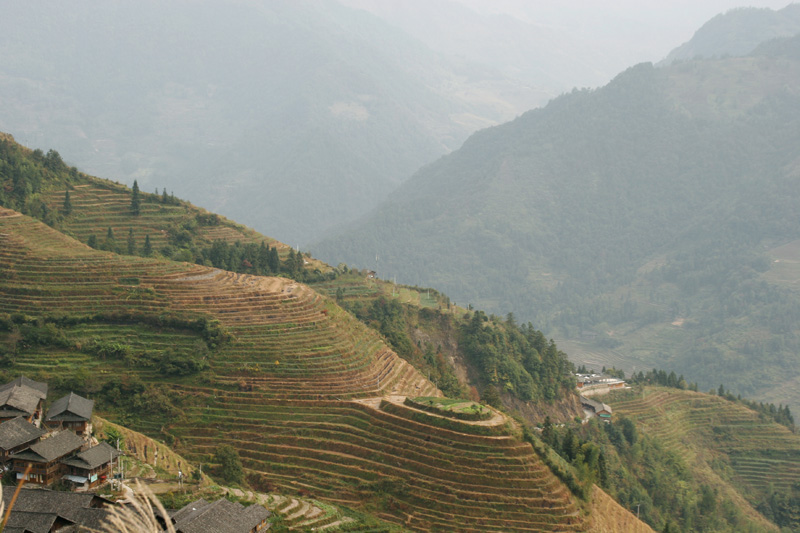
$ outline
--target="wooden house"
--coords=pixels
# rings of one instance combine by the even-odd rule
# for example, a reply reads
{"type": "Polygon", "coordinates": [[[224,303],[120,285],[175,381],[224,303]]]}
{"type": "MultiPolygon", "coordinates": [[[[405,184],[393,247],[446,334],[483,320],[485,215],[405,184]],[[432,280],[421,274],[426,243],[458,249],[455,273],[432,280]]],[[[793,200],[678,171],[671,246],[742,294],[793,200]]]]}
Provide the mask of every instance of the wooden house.
{"type": "Polygon", "coordinates": [[[17,480],[25,479],[26,483],[32,483],[47,486],[61,478],[66,472],[67,466],[60,461],[77,453],[84,444],[84,440],[71,431],[62,431],[41,440],[28,448],[11,456],[17,480]],[[32,467],[26,478],[25,472],[29,463],[32,467]]]}
{"type": "Polygon", "coordinates": [[[20,416],[19,417],[0,423],[0,463],[5,464],[12,455],[25,449],[36,443],[45,433],[45,431],[28,422],[24,417],[20,416]]]}
{"type": "Polygon", "coordinates": [[[114,461],[121,453],[107,443],[103,442],[99,444],[68,458],[64,458],[61,462],[67,467],[64,479],[76,485],[79,490],[88,490],[102,484],[109,478],[114,461]]]}
{"type": "Polygon", "coordinates": [[[76,434],[86,438],[90,436],[91,430],[90,423],[94,404],[94,400],[89,400],[71,392],[69,394],[55,401],[48,410],[45,420],[45,424],[50,430],[67,429],[72,431],[76,434]]]}
{"type": "Polygon", "coordinates": [[[612,408],[607,404],[588,398],[584,396],[580,396],[581,404],[588,410],[593,411],[596,416],[605,421],[610,421],[612,414],[612,408]]]}
{"type": "Polygon", "coordinates": [[[41,422],[44,401],[47,396],[48,384],[37,382],[22,376],[0,387],[0,423],[20,416],[24,417],[35,426],[39,426],[41,422]]]}

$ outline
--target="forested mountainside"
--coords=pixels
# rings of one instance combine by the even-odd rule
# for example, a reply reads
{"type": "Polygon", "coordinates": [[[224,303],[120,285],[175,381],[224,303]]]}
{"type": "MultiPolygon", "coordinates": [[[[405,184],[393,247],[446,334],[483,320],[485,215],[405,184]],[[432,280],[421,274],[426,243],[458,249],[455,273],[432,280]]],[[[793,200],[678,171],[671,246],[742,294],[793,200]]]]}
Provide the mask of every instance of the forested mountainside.
{"type": "Polygon", "coordinates": [[[702,57],[744,56],[753,52],[758,45],[773,39],[791,37],[800,33],[800,4],[788,4],[785,8],[778,10],[763,8],[739,8],[718,15],[702,26],[689,41],[671,51],[662,63],[669,64],[675,61],[693,60],[702,57]]]}
{"type": "MultiPolygon", "coordinates": [[[[602,432],[614,446],[609,463],[615,471],[619,463],[635,469],[636,464],[671,465],[666,468],[658,465],[652,469],[651,480],[632,490],[615,493],[626,507],[638,500],[647,514],[658,514],[679,531],[765,531],[770,530],[797,531],[800,527],[800,439],[794,427],[788,429],[740,403],[730,394],[709,395],[686,390],[647,385],[630,391],[615,392],[603,399],[614,408],[617,430],[607,425],[602,432]]],[[[624,475],[616,478],[624,484],[624,475]]]]}
{"type": "MultiPolygon", "coordinates": [[[[598,532],[650,530],[630,513],[637,505],[642,517],[655,528],[763,531],[774,523],[790,525],[796,503],[792,491],[765,490],[758,478],[737,478],[735,486],[722,476],[708,478],[708,467],[694,469],[692,459],[647,425],[663,420],[658,401],[639,411],[650,418],[615,421],[614,427],[577,423],[583,414],[574,395],[566,355],[529,324],[457,307],[437,290],[395,285],[342,265],[334,269],[273,240],[168,195],[150,195],[67,168],[56,151],[29,151],[4,134],[0,140],[0,201],[47,221],[51,228],[8,210],[0,220],[4,251],[0,265],[2,375],[27,374],[96,399],[100,411],[163,440],[216,475],[215,451],[220,442],[233,443],[245,463],[246,482],[252,489],[279,493],[270,501],[305,501],[318,498],[338,504],[325,517],[348,516],[347,532],[380,529],[376,516],[395,523],[389,530],[453,529],[467,521],[486,529],[567,528],[598,532]],[[473,466],[453,459],[455,455],[502,463],[506,473],[513,462],[546,474],[535,483],[549,487],[525,514],[508,511],[473,466]],[[512,413],[523,431],[503,429],[499,413],[483,428],[454,420],[441,420],[395,402],[398,394],[439,394],[436,388],[455,400],[441,399],[442,405],[470,404],[473,399],[512,413]],[[514,449],[516,460],[500,459],[485,444],[497,437],[526,440],[547,467],[543,472],[524,446],[514,449]],[[478,483],[481,510],[452,509],[439,491],[470,501],[478,483]],[[472,435],[470,450],[451,440],[429,444],[440,429],[472,435]],[[470,473],[469,486],[456,486],[441,461],[470,473]],[[408,446],[423,439],[412,434],[424,431],[424,443],[401,455],[386,442],[408,446]],[[569,525],[536,506],[567,510],[569,525]],[[55,227],[95,246],[96,251],[54,231],[55,227]],[[409,494],[424,479],[425,500],[409,494]],[[168,255],[204,264],[169,263],[168,255]],[[134,239],[109,239],[105,228],[134,239]],[[554,473],[573,495],[566,494],[547,472],[554,473]],[[316,293],[290,279],[308,279],[316,293]],[[146,254],[142,240],[152,234],[151,251],[146,254]],[[279,252],[277,267],[271,264],[272,251],[279,252]],[[354,317],[380,334],[363,329],[354,317]],[[414,431],[397,429],[413,422],[414,431]],[[386,349],[390,347],[416,370],[386,349]],[[379,402],[391,390],[391,402],[379,402]],[[264,431],[274,437],[265,445],[264,431]],[[319,474],[333,477],[321,484],[319,474]]],[[[771,427],[773,418],[793,428],[788,409],[760,406],[757,412],[696,393],[694,403],[710,417],[693,421],[692,435],[718,431],[715,416],[725,420],[724,409],[771,427]]],[[[748,433],[741,445],[790,462],[798,441],[784,429],[768,429],[782,437],[772,447],[748,433]]],[[[661,372],[636,379],[686,388],[686,380],[661,372]]],[[[785,469],[781,486],[791,486],[794,470],[785,469]]],[[[533,495],[514,489],[505,496],[525,498],[533,495]]]]}
{"type": "Polygon", "coordinates": [[[313,247],[315,254],[328,262],[367,266],[378,264],[379,275],[408,283],[437,286],[459,302],[494,312],[512,312],[557,338],[585,341],[569,350],[579,364],[582,350],[588,362],[627,369],[661,367],[693,377],[703,389],[723,383],[736,393],[796,405],[798,401],[798,324],[800,319],[795,248],[800,235],[796,214],[800,191],[800,97],[796,90],[800,76],[796,39],[762,47],[756,56],[693,61],[658,69],[646,63],[629,69],[604,88],[570,93],[510,123],[476,133],[458,151],[421,170],[377,210],[338,236],[313,247]]]}
{"type": "Polygon", "coordinates": [[[420,166],[459,146],[468,134],[481,127],[511,119],[527,108],[495,94],[532,91],[486,67],[447,60],[378,18],[330,0],[223,1],[215,0],[163,2],[82,0],[68,4],[51,0],[42,3],[6,2],[0,24],[0,130],[15,134],[24,144],[54,147],[67,159],[95,175],[115,178],[131,186],[135,178],[146,192],[164,188],[218,213],[237,216],[237,221],[281,235],[286,242],[300,244],[319,237],[322,230],[366,212],[420,166]]]}

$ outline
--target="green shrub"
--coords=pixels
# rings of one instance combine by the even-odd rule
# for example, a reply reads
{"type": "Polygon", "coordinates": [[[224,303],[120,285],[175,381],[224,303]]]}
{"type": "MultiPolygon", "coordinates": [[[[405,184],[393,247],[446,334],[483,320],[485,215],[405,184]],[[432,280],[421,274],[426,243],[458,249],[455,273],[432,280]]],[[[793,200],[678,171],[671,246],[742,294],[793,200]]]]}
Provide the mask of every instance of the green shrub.
{"type": "Polygon", "coordinates": [[[228,445],[221,445],[216,448],[214,456],[214,462],[219,465],[219,476],[227,483],[241,483],[244,478],[244,472],[241,460],[236,450],[232,447],[228,445]]]}

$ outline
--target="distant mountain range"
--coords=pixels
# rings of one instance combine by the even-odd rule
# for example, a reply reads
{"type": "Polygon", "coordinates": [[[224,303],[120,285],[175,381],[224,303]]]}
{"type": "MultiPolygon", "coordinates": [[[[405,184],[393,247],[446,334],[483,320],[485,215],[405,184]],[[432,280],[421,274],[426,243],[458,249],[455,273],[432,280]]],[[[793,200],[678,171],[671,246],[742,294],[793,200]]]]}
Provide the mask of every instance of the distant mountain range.
{"type": "Polygon", "coordinates": [[[800,67],[798,38],[767,44],[749,57],[684,62],[660,69],[647,63],[631,68],[602,89],[572,92],[510,123],[476,133],[457,151],[422,169],[377,210],[346,231],[312,248],[323,260],[375,267],[381,276],[441,288],[458,302],[502,313],[509,311],[562,339],[585,342],[567,349],[575,357],[586,351],[585,362],[634,368],[664,367],[697,379],[702,387],[723,383],[736,392],[796,404],[800,397],[792,380],[800,379],[800,297],[790,289],[800,282],[800,272],[793,270],[793,248],[775,248],[800,239],[796,207],[800,202],[800,67]]]}
{"type": "Polygon", "coordinates": [[[323,230],[366,213],[415,170],[457,147],[476,129],[508,120],[558,93],[509,78],[496,69],[462,58],[444,57],[399,29],[364,11],[348,8],[332,0],[223,1],[213,0],[164,2],[123,0],[62,2],[51,0],[37,3],[13,2],[4,5],[0,28],[0,128],[26,144],[46,150],[56,145],[65,159],[88,172],[113,177],[130,185],[135,178],[146,191],[166,188],[197,203],[298,244],[319,238],[323,230]]]}
{"type": "MultiPolygon", "coordinates": [[[[67,4],[53,0],[6,3],[0,22],[0,127],[25,144],[46,150],[56,146],[67,161],[90,173],[113,177],[131,186],[135,178],[146,191],[165,189],[297,245],[319,240],[325,231],[366,214],[415,171],[461,145],[471,132],[514,118],[573,87],[601,86],[627,62],[623,46],[602,29],[585,32],[510,14],[480,12],[476,4],[439,0],[418,4],[364,0],[187,1],[80,0],[67,4]]],[[[576,25],[585,25],[586,10],[576,25]]]]}
{"type": "Polygon", "coordinates": [[[765,8],[744,8],[734,9],[715,17],[702,26],[689,41],[676,48],[664,59],[663,64],[669,64],[677,60],[689,60],[701,57],[743,56],[752,52],[761,43],[778,38],[790,37],[800,33],[800,4],[790,4],[780,10],[773,10],[765,8]]]}

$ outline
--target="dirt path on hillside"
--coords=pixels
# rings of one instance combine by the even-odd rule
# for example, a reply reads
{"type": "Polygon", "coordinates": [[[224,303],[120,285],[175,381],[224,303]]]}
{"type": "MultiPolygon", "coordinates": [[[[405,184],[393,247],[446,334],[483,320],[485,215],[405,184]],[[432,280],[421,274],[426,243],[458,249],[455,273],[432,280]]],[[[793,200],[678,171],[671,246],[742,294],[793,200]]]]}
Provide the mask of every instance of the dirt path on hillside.
{"type": "Polygon", "coordinates": [[[404,403],[406,396],[398,395],[389,395],[391,396],[356,399],[351,401],[368,406],[374,409],[378,410],[382,399],[408,409],[431,416],[457,421],[465,424],[481,426],[495,426],[504,424],[508,420],[506,416],[498,411],[491,409],[493,416],[486,420],[479,420],[475,421],[458,419],[415,408],[404,403]]]}
{"type": "Polygon", "coordinates": [[[206,273],[190,276],[186,276],[181,278],[177,278],[176,281],[183,282],[190,282],[201,281],[211,279],[223,271],[215,268],[206,273]]]}

